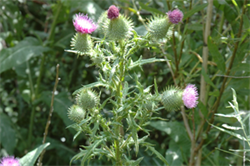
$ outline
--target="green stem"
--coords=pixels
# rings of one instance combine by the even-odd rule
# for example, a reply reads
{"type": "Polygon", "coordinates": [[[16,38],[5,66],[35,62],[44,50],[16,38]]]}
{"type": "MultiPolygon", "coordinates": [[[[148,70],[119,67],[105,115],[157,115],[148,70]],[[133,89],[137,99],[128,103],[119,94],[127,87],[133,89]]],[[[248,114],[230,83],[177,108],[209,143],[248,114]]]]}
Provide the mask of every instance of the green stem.
{"type": "MultiPolygon", "coordinates": [[[[118,74],[119,74],[119,80],[120,78],[118,85],[116,87],[117,94],[116,99],[117,99],[118,107],[117,109],[122,106],[122,97],[123,95],[121,91],[123,86],[124,77],[125,73],[124,68],[124,63],[125,59],[124,54],[124,41],[120,41],[120,45],[121,51],[119,56],[120,60],[120,64],[119,69],[120,70],[118,74]]],[[[115,134],[117,138],[114,142],[115,146],[116,166],[117,165],[122,166],[121,153],[120,145],[119,144],[122,133],[121,132],[121,128],[118,124],[115,128],[115,134]]],[[[117,123],[122,123],[122,119],[119,115],[119,113],[116,113],[116,119],[115,119],[117,123]]]]}

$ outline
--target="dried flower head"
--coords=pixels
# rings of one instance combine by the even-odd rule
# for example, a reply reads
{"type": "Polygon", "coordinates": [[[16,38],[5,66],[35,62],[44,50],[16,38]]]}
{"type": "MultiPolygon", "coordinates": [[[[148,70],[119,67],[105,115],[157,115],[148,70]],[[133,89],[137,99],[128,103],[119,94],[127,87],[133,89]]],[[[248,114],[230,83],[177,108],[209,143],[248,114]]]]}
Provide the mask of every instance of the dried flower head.
{"type": "Polygon", "coordinates": [[[76,14],[74,20],[73,19],[73,24],[75,28],[76,31],[84,34],[89,34],[95,31],[97,27],[97,26],[92,20],[87,17],[89,16],[80,13],[78,14],[76,14]]]}
{"type": "Polygon", "coordinates": [[[182,99],[184,103],[185,106],[190,109],[191,108],[195,108],[197,106],[198,102],[197,99],[198,101],[198,94],[196,86],[192,84],[188,84],[184,90],[182,97],[182,99]]]}
{"type": "Polygon", "coordinates": [[[0,166],[20,166],[20,164],[17,158],[16,160],[14,156],[9,156],[7,157],[3,157],[1,160],[0,166]]]}
{"type": "Polygon", "coordinates": [[[108,10],[107,15],[109,19],[114,19],[118,17],[119,15],[119,10],[116,6],[112,5],[113,6],[110,6],[108,10]]]}
{"type": "Polygon", "coordinates": [[[167,14],[169,19],[171,23],[176,24],[178,24],[181,20],[182,22],[183,14],[179,9],[175,9],[175,10],[167,12],[166,14],[167,14]]]}

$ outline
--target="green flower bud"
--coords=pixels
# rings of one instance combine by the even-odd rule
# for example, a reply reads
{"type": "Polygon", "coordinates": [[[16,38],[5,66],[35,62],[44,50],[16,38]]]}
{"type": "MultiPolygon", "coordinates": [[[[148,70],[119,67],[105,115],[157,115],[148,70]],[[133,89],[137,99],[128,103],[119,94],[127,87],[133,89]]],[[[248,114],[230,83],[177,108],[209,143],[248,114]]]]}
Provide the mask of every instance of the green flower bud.
{"type": "Polygon", "coordinates": [[[163,16],[157,16],[152,19],[151,20],[148,25],[150,30],[149,32],[152,38],[157,40],[162,39],[166,37],[168,31],[171,24],[166,16],[165,17],[163,16]]]}
{"type": "Polygon", "coordinates": [[[77,123],[80,123],[85,117],[86,112],[82,108],[77,105],[74,105],[70,107],[68,111],[68,115],[69,119],[77,123]]]}
{"type": "Polygon", "coordinates": [[[99,102],[99,99],[96,93],[88,89],[83,89],[77,96],[77,101],[78,105],[84,109],[91,109],[95,107],[99,102]]]}
{"type": "Polygon", "coordinates": [[[72,38],[71,45],[72,48],[77,51],[77,54],[82,55],[84,55],[91,54],[93,45],[90,35],[81,33],[77,32],[79,33],[76,33],[74,37],[72,38]]]}
{"type": "Polygon", "coordinates": [[[106,35],[109,39],[114,40],[116,41],[125,39],[130,37],[133,33],[132,34],[133,26],[131,20],[127,19],[125,16],[121,15],[119,15],[119,17],[112,19],[107,20],[105,23],[104,27],[106,34],[106,35]]]}
{"type": "Polygon", "coordinates": [[[179,110],[183,104],[182,95],[183,94],[183,90],[181,90],[177,88],[172,87],[168,89],[162,94],[162,98],[161,101],[167,111],[170,111],[179,110]]]}

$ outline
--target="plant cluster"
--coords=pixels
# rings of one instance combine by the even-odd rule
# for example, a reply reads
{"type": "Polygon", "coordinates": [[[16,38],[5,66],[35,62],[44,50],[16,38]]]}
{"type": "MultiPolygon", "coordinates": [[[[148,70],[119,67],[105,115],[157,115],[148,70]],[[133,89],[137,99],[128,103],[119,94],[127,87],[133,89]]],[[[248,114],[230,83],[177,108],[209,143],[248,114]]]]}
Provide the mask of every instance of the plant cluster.
{"type": "Polygon", "coordinates": [[[97,29],[97,25],[85,15],[81,14],[75,15],[73,22],[75,29],[77,32],[75,36],[72,40],[72,50],[66,50],[83,56],[88,55],[95,66],[99,67],[99,74],[98,81],[82,87],[74,92],[75,95],[76,105],[71,106],[68,112],[68,117],[76,123],[69,126],[77,131],[74,140],[79,134],[83,133],[89,136],[89,146],[82,145],[80,151],[73,159],[81,159],[81,163],[83,164],[94,156],[104,156],[115,165],[138,165],[144,157],[134,160],[130,153],[135,153],[136,157],[139,151],[139,147],[142,146],[156,154],[165,164],[169,165],[162,155],[154,149],[153,145],[146,141],[147,138],[151,133],[146,127],[152,119],[156,119],[158,117],[152,117],[153,113],[157,113],[160,100],[168,111],[179,110],[184,104],[189,108],[197,107],[198,93],[194,85],[189,85],[183,90],[173,87],[160,94],[155,83],[155,94],[151,93],[152,85],[148,87],[144,87],[139,81],[133,71],[134,68],[147,63],[151,63],[165,60],[156,58],[144,59],[140,58],[134,61],[130,56],[139,49],[153,46],[152,41],[156,42],[156,47],[159,39],[167,38],[168,28],[178,23],[183,19],[183,13],[178,9],[168,12],[165,16],[153,17],[149,23],[149,32],[144,36],[139,36],[133,29],[133,22],[123,15],[119,13],[119,9],[113,5],[99,18],[100,31],[105,34],[103,39],[95,38],[91,38],[91,33],[97,29]],[[92,89],[102,86],[106,90],[110,91],[109,97],[101,103],[99,102],[102,91],[96,94],[92,89]],[[144,132],[145,136],[141,138],[137,137],[140,131],[144,132]],[[130,150],[135,148],[135,152],[130,150]]]}

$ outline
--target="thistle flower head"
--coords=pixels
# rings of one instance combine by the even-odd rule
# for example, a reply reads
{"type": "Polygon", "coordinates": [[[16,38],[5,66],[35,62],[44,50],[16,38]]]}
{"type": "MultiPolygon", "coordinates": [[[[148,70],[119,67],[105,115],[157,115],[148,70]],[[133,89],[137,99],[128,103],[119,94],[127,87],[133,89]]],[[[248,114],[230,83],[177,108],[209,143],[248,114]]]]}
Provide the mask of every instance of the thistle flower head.
{"type": "Polygon", "coordinates": [[[166,14],[167,14],[169,19],[171,23],[176,24],[177,24],[181,21],[183,17],[183,13],[178,9],[175,9],[175,10],[167,12],[166,14]]]}
{"type": "Polygon", "coordinates": [[[116,6],[112,5],[113,6],[110,6],[107,13],[107,17],[110,19],[114,19],[118,17],[119,15],[119,10],[116,6]]]}
{"type": "Polygon", "coordinates": [[[197,87],[196,89],[195,85],[191,84],[188,84],[184,90],[183,94],[182,95],[182,99],[184,103],[185,106],[190,109],[191,108],[195,108],[197,106],[198,102],[197,99],[198,101],[198,96],[197,87]]]}
{"type": "Polygon", "coordinates": [[[7,156],[9,157],[4,157],[1,159],[0,166],[20,166],[20,164],[17,158],[16,160],[14,156],[7,156]]]}
{"type": "Polygon", "coordinates": [[[76,31],[81,33],[88,34],[89,34],[95,31],[97,27],[97,26],[92,20],[87,17],[89,16],[80,13],[78,14],[76,14],[74,20],[73,19],[73,24],[75,28],[76,31]]]}

